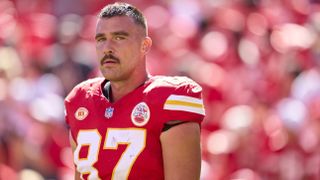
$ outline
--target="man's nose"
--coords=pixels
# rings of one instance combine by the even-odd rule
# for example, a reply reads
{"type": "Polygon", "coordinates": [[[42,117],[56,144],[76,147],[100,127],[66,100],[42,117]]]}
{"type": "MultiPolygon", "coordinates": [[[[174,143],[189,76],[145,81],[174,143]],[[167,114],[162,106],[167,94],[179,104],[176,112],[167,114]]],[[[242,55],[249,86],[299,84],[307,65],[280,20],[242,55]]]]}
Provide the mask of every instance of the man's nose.
{"type": "Polygon", "coordinates": [[[105,49],[104,54],[113,54],[114,51],[110,49],[106,50],[105,49]]]}
{"type": "Polygon", "coordinates": [[[105,41],[103,48],[104,54],[112,54],[114,51],[112,43],[110,40],[106,40],[108,41],[105,41]]]}

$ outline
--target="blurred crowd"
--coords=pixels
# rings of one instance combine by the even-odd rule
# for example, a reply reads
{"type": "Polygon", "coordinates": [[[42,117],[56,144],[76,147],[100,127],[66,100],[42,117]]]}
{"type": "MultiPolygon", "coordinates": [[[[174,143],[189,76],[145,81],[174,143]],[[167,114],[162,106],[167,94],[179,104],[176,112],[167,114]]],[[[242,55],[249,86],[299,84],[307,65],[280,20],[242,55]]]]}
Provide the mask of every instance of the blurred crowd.
{"type": "MultiPolygon", "coordinates": [[[[202,151],[203,155],[201,180],[224,180],[235,179],[258,180],[320,180],[320,3],[316,0],[127,0],[143,11],[148,19],[149,33],[153,40],[153,47],[148,56],[148,68],[151,74],[174,75],[189,76],[203,86],[203,96],[206,108],[206,115],[202,128],[202,151]]],[[[63,99],[73,86],[88,78],[99,76],[95,51],[94,36],[97,11],[107,3],[115,1],[104,0],[0,0],[0,179],[43,180],[65,180],[73,178],[73,168],[72,155],[68,140],[68,134],[64,119],[63,99]]]]}

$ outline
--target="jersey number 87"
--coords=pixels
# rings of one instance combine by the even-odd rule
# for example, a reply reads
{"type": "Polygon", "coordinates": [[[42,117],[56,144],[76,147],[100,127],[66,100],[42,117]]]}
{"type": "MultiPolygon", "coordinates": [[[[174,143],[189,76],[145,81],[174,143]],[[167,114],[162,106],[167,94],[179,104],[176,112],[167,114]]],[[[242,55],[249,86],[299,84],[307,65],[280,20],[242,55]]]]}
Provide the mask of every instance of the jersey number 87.
{"type": "MultiPolygon", "coordinates": [[[[106,134],[105,141],[103,145],[103,149],[110,150],[117,150],[119,144],[126,144],[127,146],[125,150],[121,156],[113,170],[112,175],[112,180],[123,180],[127,179],[130,173],[132,167],[135,161],[139,155],[145,147],[146,141],[146,130],[141,128],[108,128],[106,134]]],[[[88,180],[99,179],[98,171],[93,165],[98,161],[98,156],[102,139],[101,135],[97,129],[89,129],[87,130],[80,130],[77,137],[77,146],[74,152],[74,161],[77,167],[77,171],[81,173],[81,176],[88,174],[88,180]],[[86,158],[80,158],[79,154],[82,147],[88,146],[88,153],[86,158]]]]}

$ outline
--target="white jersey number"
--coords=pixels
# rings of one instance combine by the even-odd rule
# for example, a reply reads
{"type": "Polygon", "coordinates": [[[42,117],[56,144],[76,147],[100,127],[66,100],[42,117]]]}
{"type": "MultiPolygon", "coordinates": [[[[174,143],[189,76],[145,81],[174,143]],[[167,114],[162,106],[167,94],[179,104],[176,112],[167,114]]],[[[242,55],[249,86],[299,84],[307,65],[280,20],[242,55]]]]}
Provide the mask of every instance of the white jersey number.
{"type": "MultiPolygon", "coordinates": [[[[104,140],[103,149],[117,150],[119,144],[126,144],[127,146],[113,170],[112,180],[126,180],[136,159],[145,147],[146,141],[146,130],[137,128],[109,128],[106,133],[105,142],[104,140]]],[[[93,129],[91,130],[80,130],[77,137],[77,146],[74,152],[74,161],[77,167],[77,171],[81,173],[81,176],[88,173],[88,180],[95,180],[100,179],[97,169],[92,166],[98,161],[98,156],[100,148],[101,142],[102,137],[97,129],[93,129]],[[79,155],[81,148],[87,146],[88,148],[87,158],[80,158],[79,155]]]]}

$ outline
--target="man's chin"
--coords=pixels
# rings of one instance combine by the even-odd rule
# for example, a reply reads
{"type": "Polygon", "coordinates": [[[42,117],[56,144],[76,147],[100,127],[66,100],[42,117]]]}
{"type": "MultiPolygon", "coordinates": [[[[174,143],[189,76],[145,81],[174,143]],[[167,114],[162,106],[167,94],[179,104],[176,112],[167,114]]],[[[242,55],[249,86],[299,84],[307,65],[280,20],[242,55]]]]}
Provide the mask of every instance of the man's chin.
{"type": "Polygon", "coordinates": [[[111,74],[104,74],[103,72],[103,77],[106,79],[110,81],[121,81],[122,78],[111,74]]]}

